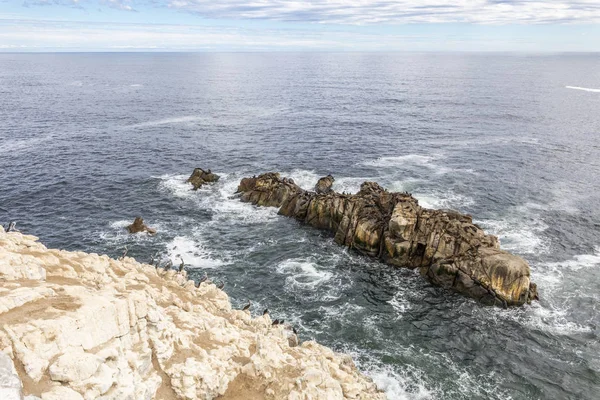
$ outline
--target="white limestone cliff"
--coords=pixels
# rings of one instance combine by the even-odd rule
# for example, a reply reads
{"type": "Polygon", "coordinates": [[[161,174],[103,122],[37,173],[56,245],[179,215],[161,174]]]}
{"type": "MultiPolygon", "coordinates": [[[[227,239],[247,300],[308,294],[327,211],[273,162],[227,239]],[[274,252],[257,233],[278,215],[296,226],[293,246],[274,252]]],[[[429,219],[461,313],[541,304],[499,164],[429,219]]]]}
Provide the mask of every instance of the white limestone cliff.
{"type": "Polygon", "coordinates": [[[0,226],[0,398],[4,400],[37,399],[48,400],[113,399],[117,400],[190,399],[385,399],[372,381],[358,372],[349,356],[338,354],[312,341],[298,345],[296,336],[286,326],[271,326],[269,315],[253,318],[248,311],[233,310],[226,294],[211,283],[202,283],[198,289],[182,272],[159,270],[130,258],[115,260],[105,256],[45,248],[35,237],[14,232],[6,233],[0,226]]]}

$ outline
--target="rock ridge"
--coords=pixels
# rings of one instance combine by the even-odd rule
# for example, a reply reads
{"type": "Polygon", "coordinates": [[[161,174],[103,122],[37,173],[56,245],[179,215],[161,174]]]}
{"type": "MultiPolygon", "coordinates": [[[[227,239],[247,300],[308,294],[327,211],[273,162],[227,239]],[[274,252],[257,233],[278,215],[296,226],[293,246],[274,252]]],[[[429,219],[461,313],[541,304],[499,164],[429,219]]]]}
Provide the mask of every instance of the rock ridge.
{"type": "MultiPolygon", "coordinates": [[[[452,210],[434,210],[421,207],[416,199],[408,193],[397,193],[389,192],[374,182],[364,182],[357,194],[341,194],[330,190],[308,191],[301,188],[290,179],[273,172],[242,179],[238,188],[242,201],[261,206],[279,207],[279,214],[290,217],[316,228],[333,232],[336,243],[345,246],[394,266],[419,269],[421,275],[436,285],[456,291],[486,304],[506,307],[522,305],[538,298],[536,284],[530,282],[530,266],[521,258],[500,249],[497,237],[487,234],[472,221],[472,217],[452,210]]],[[[333,178],[326,177],[330,186],[333,178]]]]}
{"type": "Polygon", "coordinates": [[[208,281],[198,284],[187,278],[186,271],[167,270],[140,263],[129,257],[116,260],[104,255],[49,249],[39,243],[36,237],[15,232],[7,233],[0,226],[0,399],[59,400],[222,399],[384,399],[385,395],[377,389],[374,383],[358,371],[350,358],[311,341],[298,344],[296,336],[286,325],[273,326],[268,314],[253,318],[248,310],[233,310],[226,293],[208,281]]]}

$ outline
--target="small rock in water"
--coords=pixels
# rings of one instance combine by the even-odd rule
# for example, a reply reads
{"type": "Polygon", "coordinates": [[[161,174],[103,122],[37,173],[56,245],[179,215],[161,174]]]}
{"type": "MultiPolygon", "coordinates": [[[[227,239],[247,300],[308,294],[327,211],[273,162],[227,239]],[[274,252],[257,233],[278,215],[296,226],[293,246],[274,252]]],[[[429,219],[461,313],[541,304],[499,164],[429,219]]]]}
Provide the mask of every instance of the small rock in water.
{"type": "Polygon", "coordinates": [[[144,220],[140,217],[136,217],[133,223],[127,227],[127,230],[131,233],[147,232],[148,234],[152,235],[156,234],[156,230],[145,225],[144,220]]]}
{"type": "Polygon", "coordinates": [[[219,176],[213,173],[212,173],[210,169],[206,171],[201,168],[195,168],[193,172],[189,178],[188,178],[187,182],[192,184],[193,190],[197,190],[207,183],[211,183],[219,181],[219,176]]]}

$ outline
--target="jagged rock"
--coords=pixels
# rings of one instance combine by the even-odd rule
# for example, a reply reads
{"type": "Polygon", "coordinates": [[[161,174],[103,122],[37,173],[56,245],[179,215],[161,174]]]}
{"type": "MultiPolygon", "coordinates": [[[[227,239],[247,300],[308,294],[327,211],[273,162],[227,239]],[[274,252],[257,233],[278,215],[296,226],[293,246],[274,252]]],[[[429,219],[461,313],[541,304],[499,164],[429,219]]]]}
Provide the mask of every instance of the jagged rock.
{"type": "Polygon", "coordinates": [[[136,217],[132,225],[127,226],[127,231],[128,229],[129,233],[133,233],[146,232],[152,235],[156,234],[156,230],[147,226],[141,217],[136,217]]]}
{"type": "Polygon", "coordinates": [[[335,180],[333,176],[329,174],[325,177],[320,178],[315,186],[315,192],[319,194],[323,194],[331,192],[333,183],[335,180]]]}
{"type": "Polygon", "coordinates": [[[197,190],[202,187],[206,183],[210,183],[219,181],[219,176],[213,173],[212,173],[210,169],[206,171],[200,168],[195,168],[193,172],[189,178],[188,178],[187,182],[191,183],[193,187],[193,190],[197,190]]]}
{"type": "Polygon", "coordinates": [[[311,226],[332,232],[337,243],[356,250],[361,253],[399,267],[416,268],[431,282],[445,288],[449,288],[487,304],[504,305],[521,305],[537,298],[536,286],[531,283],[529,266],[523,259],[500,249],[497,237],[487,234],[478,226],[471,221],[473,217],[449,210],[433,210],[420,207],[417,200],[408,193],[390,193],[374,182],[364,182],[358,193],[353,195],[341,194],[333,192],[317,193],[303,190],[275,173],[267,173],[256,177],[243,179],[238,188],[242,201],[258,205],[279,207],[279,214],[294,218],[311,226]]]}
{"type": "Polygon", "coordinates": [[[0,400],[36,399],[49,400],[101,399],[106,400],[169,399],[206,400],[218,398],[309,399],[345,399],[384,400],[384,396],[370,379],[359,373],[347,356],[338,354],[312,341],[300,343],[288,326],[273,326],[268,313],[254,319],[247,311],[232,309],[228,295],[211,283],[204,282],[197,288],[184,271],[158,269],[128,257],[117,260],[95,254],[48,249],[38,242],[36,237],[15,233],[6,233],[0,228],[0,283],[0,400]],[[43,273],[31,274],[32,270],[43,269],[43,273]]]}

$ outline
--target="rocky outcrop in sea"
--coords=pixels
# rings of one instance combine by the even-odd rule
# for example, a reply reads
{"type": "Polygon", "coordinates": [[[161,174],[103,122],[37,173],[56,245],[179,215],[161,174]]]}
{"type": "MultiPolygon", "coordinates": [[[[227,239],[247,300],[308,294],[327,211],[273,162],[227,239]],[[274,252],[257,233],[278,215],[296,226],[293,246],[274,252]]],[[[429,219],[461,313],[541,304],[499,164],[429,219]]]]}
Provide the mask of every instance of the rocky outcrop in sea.
{"type": "Polygon", "coordinates": [[[117,260],[101,255],[50,249],[39,243],[36,237],[15,232],[7,233],[0,227],[0,400],[52,400],[110,399],[119,400],[162,399],[385,399],[372,381],[357,370],[349,356],[339,354],[312,341],[298,343],[295,333],[286,325],[273,325],[268,313],[254,318],[248,310],[234,310],[226,293],[207,280],[198,285],[187,277],[185,270],[163,270],[127,257],[117,260]]]}
{"type": "Polygon", "coordinates": [[[212,173],[210,169],[205,171],[201,168],[195,168],[193,172],[188,179],[187,182],[192,184],[193,190],[197,190],[207,183],[213,183],[219,181],[219,175],[212,173]]]}
{"type": "Polygon", "coordinates": [[[472,217],[452,210],[434,210],[421,207],[413,196],[407,193],[388,192],[375,182],[364,182],[357,194],[343,194],[319,189],[320,193],[303,190],[291,180],[274,173],[266,173],[257,177],[245,178],[240,182],[238,189],[242,201],[261,206],[279,207],[279,214],[290,217],[314,227],[332,232],[337,243],[397,267],[416,268],[433,284],[456,291],[490,305],[507,306],[522,305],[538,298],[536,285],[530,282],[530,267],[524,259],[500,249],[497,237],[487,234],[472,221],[472,217]]]}

